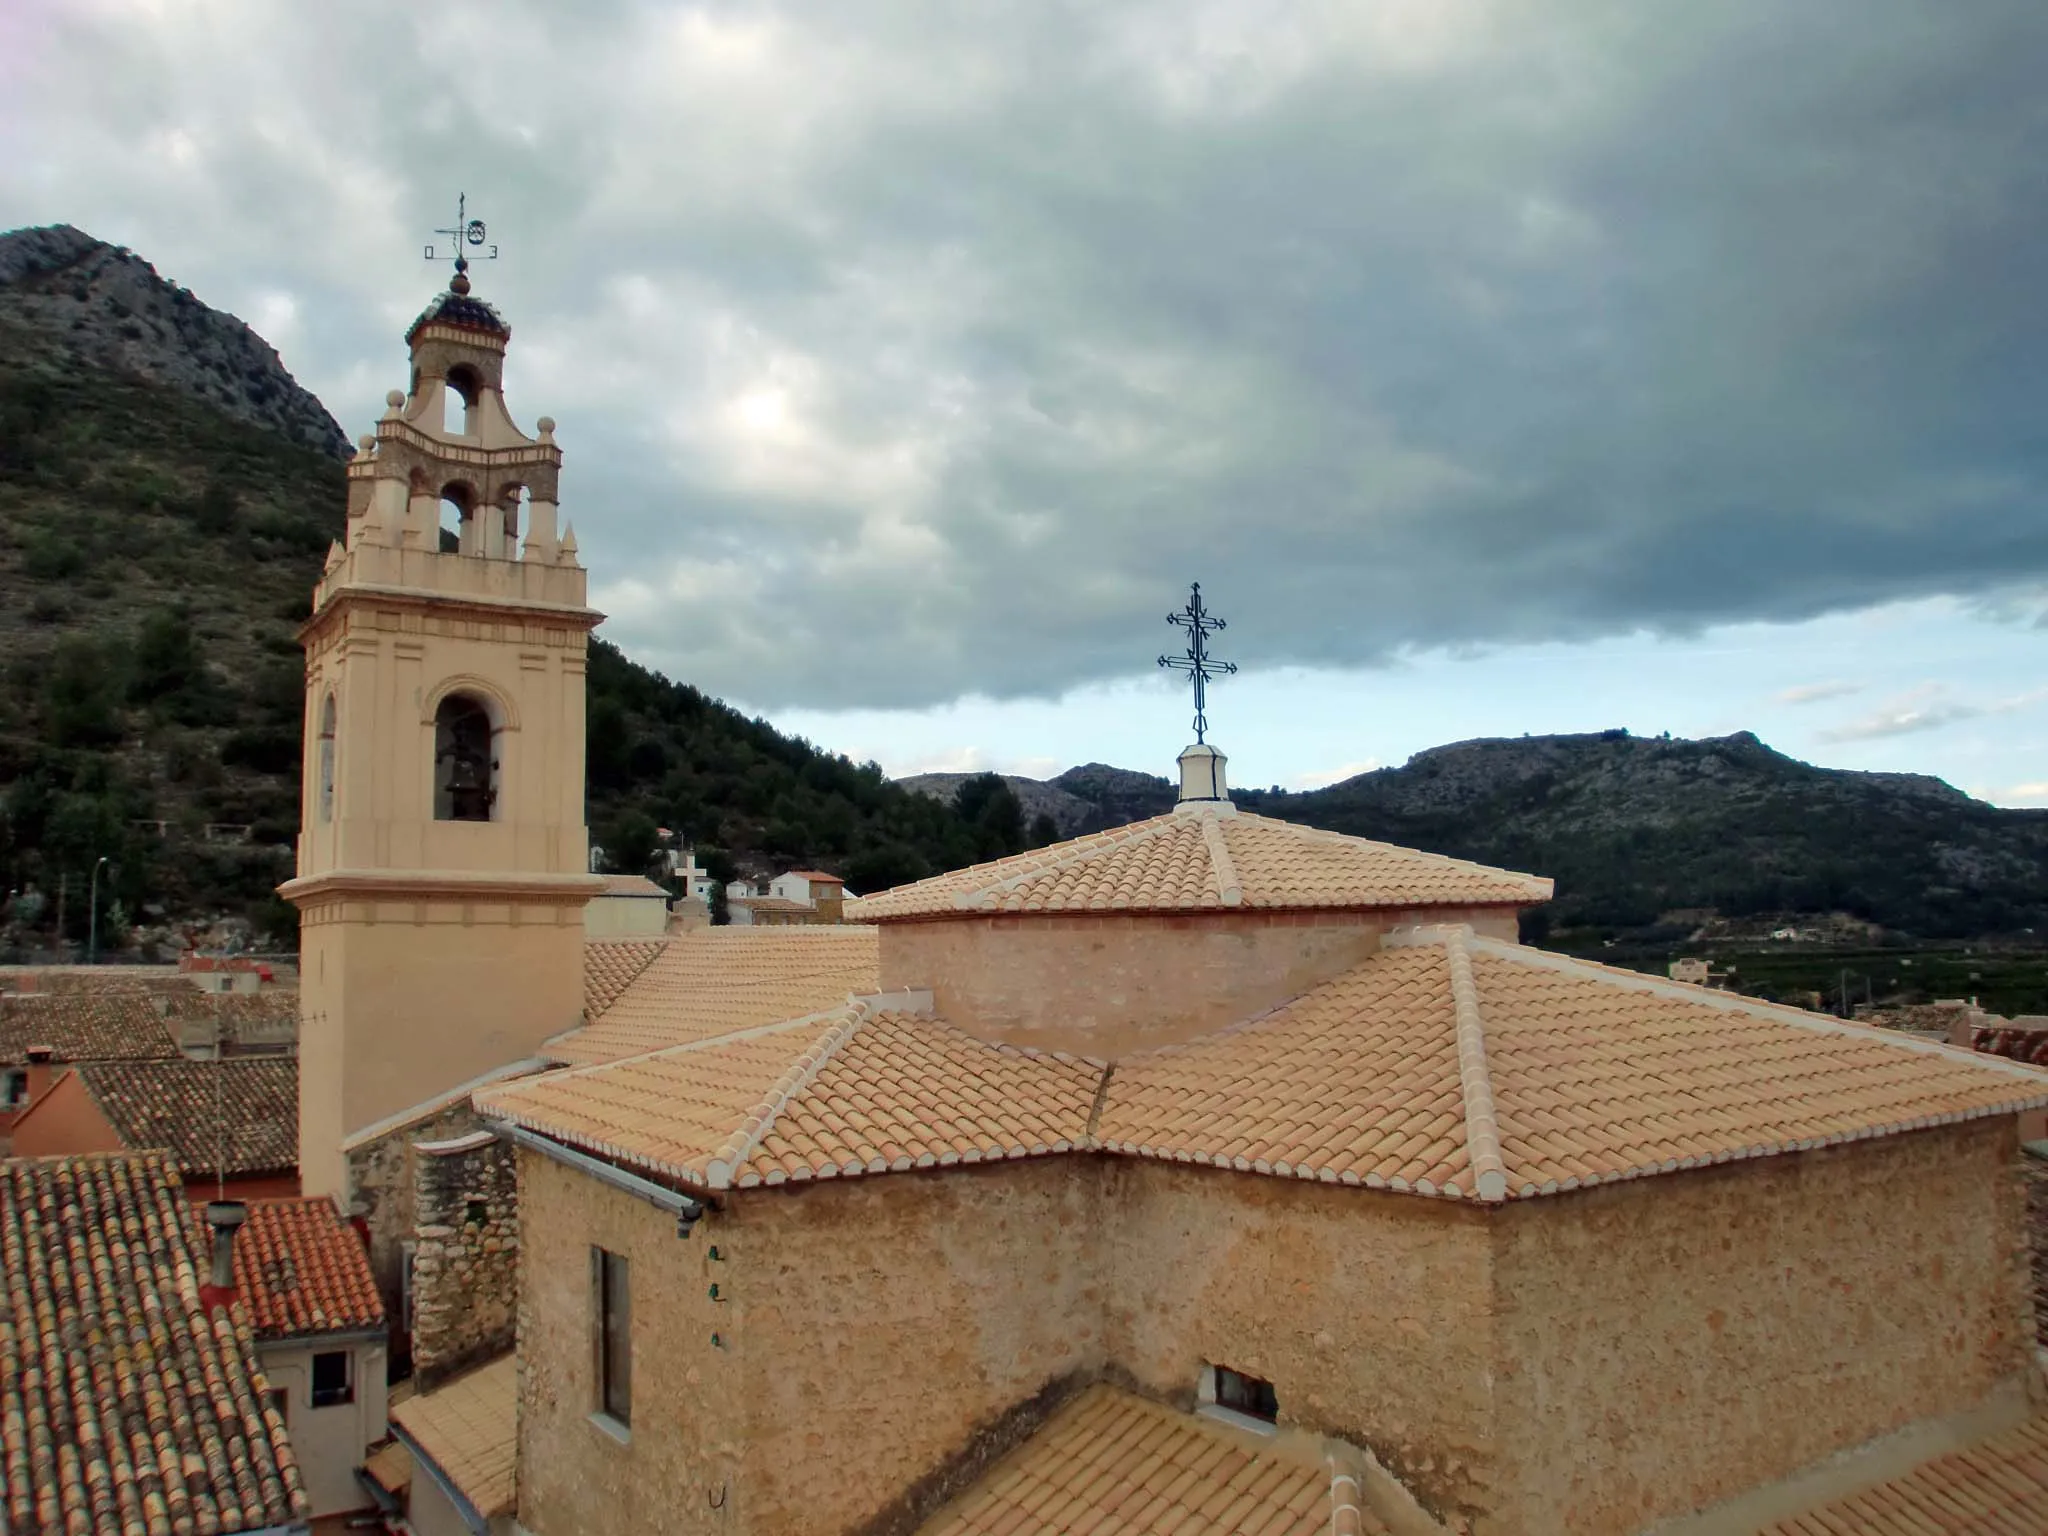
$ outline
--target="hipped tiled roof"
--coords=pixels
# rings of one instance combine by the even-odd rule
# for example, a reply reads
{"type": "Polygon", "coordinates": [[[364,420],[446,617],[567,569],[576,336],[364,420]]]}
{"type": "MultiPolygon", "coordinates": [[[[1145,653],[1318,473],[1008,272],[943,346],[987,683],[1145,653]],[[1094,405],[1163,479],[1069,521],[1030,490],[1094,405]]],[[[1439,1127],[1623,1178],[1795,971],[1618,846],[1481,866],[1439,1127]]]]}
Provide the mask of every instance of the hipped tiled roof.
{"type": "Polygon", "coordinates": [[[516,1501],[517,1401],[517,1358],[510,1353],[426,1393],[397,1404],[390,1411],[392,1423],[416,1454],[425,1455],[485,1518],[510,1514],[516,1501]]]}
{"type": "Polygon", "coordinates": [[[1498,1201],[2048,1106],[2048,1073],[1954,1048],[1483,938],[1457,926],[1402,930],[1354,970],[1263,1016],[1197,1039],[1104,1063],[986,1043],[902,999],[858,1001],[801,1021],[748,1029],[608,1065],[530,1078],[475,1095],[481,1111],[693,1185],[722,1188],[1090,1149],[1438,1197],[1498,1201]]]}
{"type": "Polygon", "coordinates": [[[1758,1536],[2033,1536],[2048,1531],[2048,1416],[2036,1416],[2015,1428],[1970,1447],[1934,1458],[1900,1477],[1844,1497],[1769,1527],[1758,1536]]]}
{"type": "Polygon", "coordinates": [[[115,1532],[128,1536],[245,1531],[307,1519],[310,1511],[282,1421],[266,1405],[248,1315],[239,1307],[208,1315],[199,1302],[202,1258],[189,1246],[189,1206],[172,1167],[160,1154],[0,1160],[0,1528],[20,1536],[115,1532]]]}
{"type": "Polygon", "coordinates": [[[141,988],[0,996],[0,1064],[23,1064],[30,1046],[49,1046],[59,1063],[110,1060],[168,1059],[179,1055],[178,1044],[155,995],[141,988]]]}
{"type": "Polygon", "coordinates": [[[549,1041],[545,1053],[576,1065],[598,1063],[796,1018],[840,1005],[851,995],[875,991],[879,968],[877,933],[872,927],[824,925],[780,928],[706,928],[669,938],[618,991],[590,1024],[549,1041]]]}
{"type": "Polygon", "coordinates": [[[86,1090],[126,1147],[169,1149],[185,1177],[215,1176],[240,1177],[291,1172],[298,1166],[298,1060],[292,1057],[92,1063],[75,1068],[86,1090]]]}
{"type": "Polygon", "coordinates": [[[1531,904],[1549,899],[1551,881],[1204,804],[885,891],[848,904],[847,917],[862,922],[995,914],[1255,910],[1389,909],[1531,904]]]}
{"type": "MultiPolygon", "coordinates": [[[[257,1337],[267,1340],[382,1329],[387,1319],[361,1236],[341,1218],[330,1198],[322,1197],[248,1201],[248,1216],[233,1245],[237,1291],[250,1314],[257,1337]]],[[[207,1238],[202,1215],[195,1209],[192,1220],[197,1251],[204,1252],[207,1238]]]]}
{"type": "Polygon", "coordinates": [[[592,1022],[606,1012],[617,998],[663,951],[669,941],[665,938],[586,940],[584,949],[585,1023],[592,1022]]]}
{"type": "Polygon", "coordinates": [[[1317,1461],[1204,1418],[1172,1410],[1111,1387],[1094,1386],[1057,1413],[1035,1436],[999,1463],[970,1491],[922,1528],[919,1536],[1050,1536],[1059,1532],[1093,1536],[1326,1536],[1334,1530],[1384,1536],[1385,1527],[1351,1497],[1356,1485],[1317,1461]]]}

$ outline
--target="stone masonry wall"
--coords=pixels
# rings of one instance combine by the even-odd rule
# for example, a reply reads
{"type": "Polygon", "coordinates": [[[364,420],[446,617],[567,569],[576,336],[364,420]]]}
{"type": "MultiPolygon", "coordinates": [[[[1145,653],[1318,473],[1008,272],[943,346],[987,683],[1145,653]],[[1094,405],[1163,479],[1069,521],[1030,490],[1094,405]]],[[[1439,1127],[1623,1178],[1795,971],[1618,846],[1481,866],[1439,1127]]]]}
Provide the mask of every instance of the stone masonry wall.
{"type": "Polygon", "coordinates": [[[1108,1058],[1212,1031],[1275,1007],[1348,970],[1379,949],[1382,933],[1403,924],[1470,922],[1481,933],[1513,939],[1516,919],[1511,909],[1438,909],[1410,912],[1219,913],[1194,915],[1108,914],[971,918],[885,923],[879,933],[880,989],[931,989],[937,1013],[981,1038],[1108,1058]]]}
{"type": "Polygon", "coordinates": [[[2017,1391],[2031,1341],[2013,1125],[2006,1120],[1975,1122],[1790,1156],[1747,1161],[1512,1205],[1499,1213],[1496,1246],[1502,1494],[1480,1536],[1619,1536],[1735,1495],[1914,1422],[1966,1411],[2002,1385],[2017,1391]]]}
{"type": "Polygon", "coordinates": [[[515,1160],[510,1148],[486,1130],[451,1141],[417,1143],[414,1147],[416,1238],[413,1279],[414,1313],[411,1348],[416,1389],[426,1391],[464,1369],[512,1349],[516,1340],[520,1224],[515,1160]]]}

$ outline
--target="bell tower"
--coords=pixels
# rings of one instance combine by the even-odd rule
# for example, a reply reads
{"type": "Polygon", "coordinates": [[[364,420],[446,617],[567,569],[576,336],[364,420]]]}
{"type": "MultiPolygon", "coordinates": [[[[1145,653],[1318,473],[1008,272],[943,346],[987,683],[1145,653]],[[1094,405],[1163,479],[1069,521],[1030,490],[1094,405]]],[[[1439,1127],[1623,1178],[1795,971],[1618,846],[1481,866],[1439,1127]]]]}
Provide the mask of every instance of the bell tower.
{"type": "Polygon", "coordinates": [[[279,889],[301,913],[300,1161],[305,1192],[348,1198],[344,1140],[532,1054],[542,1040],[576,1023],[582,1007],[583,907],[603,882],[589,874],[584,804],[585,672],[588,635],[602,617],[591,609],[572,531],[556,533],[561,454],[546,416],[528,438],[508,414],[501,386],[510,329],[492,306],[474,296],[461,258],[453,279],[406,331],[412,374],[348,464],[346,540],[331,547],[301,638],[306,655],[304,784],[296,877],[279,889]]]}

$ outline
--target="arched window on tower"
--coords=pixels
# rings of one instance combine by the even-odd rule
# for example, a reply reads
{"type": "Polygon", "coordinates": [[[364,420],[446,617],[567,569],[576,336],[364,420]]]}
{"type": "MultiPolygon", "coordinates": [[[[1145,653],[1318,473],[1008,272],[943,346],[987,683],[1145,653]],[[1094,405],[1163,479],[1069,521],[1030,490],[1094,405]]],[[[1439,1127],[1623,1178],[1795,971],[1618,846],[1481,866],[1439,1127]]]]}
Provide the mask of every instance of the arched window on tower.
{"type": "Polygon", "coordinates": [[[337,714],[334,696],[330,693],[323,699],[319,725],[316,773],[316,812],[318,821],[325,823],[333,820],[335,793],[335,763],[337,714]]]}
{"type": "Polygon", "coordinates": [[[443,700],[437,709],[435,727],[435,819],[443,821],[492,821],[497,790],[496,744],[492,717],[482,702],[472,695],[456,693],[443,700]]]}
{"type": "Polygon", "coordinates": [[[482,386],[475,371],[466,365],[458,365],[447,372],[443,394],[443,413],[442,430],[445,435],[475,436],[478,430],[477,409],[482,386]]]}
{"type": "Polygon", "coordinates": [[[443,552],[480,553],[480,526],[475,522],[476,493],[473,487],[462,481],[451,481],[441,488],[439,549],[443,552]]]}

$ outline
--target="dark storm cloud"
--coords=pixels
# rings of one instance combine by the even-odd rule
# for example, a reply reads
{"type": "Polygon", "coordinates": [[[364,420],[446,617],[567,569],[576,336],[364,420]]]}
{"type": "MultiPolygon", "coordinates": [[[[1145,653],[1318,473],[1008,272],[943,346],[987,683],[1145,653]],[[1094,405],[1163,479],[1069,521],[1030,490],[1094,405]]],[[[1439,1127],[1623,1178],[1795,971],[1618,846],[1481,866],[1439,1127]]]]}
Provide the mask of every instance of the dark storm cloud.
{"type": "Polygon", "coordinates": [[[2048,11],[2036,2],[1533,6],[1385,0],[1378,4],[671,7],[347,7],[324,33],[282,31],[262,7],[39,9],[0,23],[0,124],[21,151],[0,172],[0,221],[77,221],[246,314],[289,294],[295,333],[273,338],[353,432],[402,373],[394,335],[429,282],[408,260],[458,184],[488,208],[508,255],[480,284],[514,319],[514,410],[561,419],[572,513],[615,637],[672,672],[759,704],[919,704],[964,693],[1042,693],[1142,666],[1186,580],[1207,581],[1244,662],[1369,663],[1402,646],[1468,646],[1785,618],[1942,591],[1981,595],[2048,575],[2041,412],[2048,11]]]}

